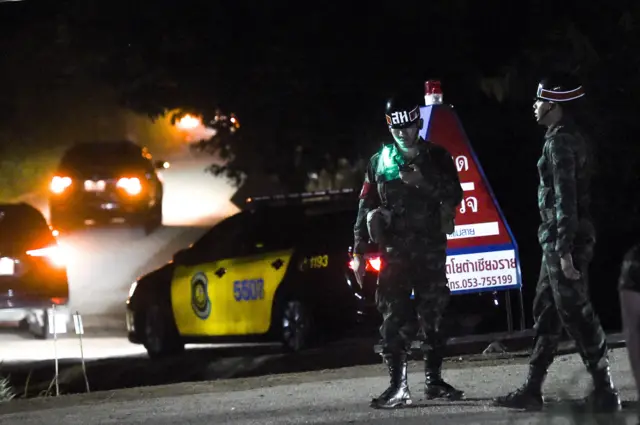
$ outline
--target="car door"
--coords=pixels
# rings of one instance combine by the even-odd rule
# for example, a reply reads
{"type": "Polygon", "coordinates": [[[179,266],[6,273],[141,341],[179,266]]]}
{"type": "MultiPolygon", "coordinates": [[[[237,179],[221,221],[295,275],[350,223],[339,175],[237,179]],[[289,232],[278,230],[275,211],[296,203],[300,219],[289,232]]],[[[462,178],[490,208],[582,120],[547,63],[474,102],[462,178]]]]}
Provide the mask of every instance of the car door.
{"type": "Polygon", "coordinates": [[[208,232],[190,248],[181,254],[177,260],[171,285],[171,301],[174,317],[179,333],[184,336],[214,336],[235,335],[237,331],[236,321],[233,309],[234,301],[232,265],[238,256],[242,256],[247,242],[246,236],[251,233],[253,218],[250,213],[240,213],[223,221],[208,232]]]}
{"type": "Polygon", "coordinates": [[[232,322],[232,326],[237,335],[265,334],[271,325],[272,311],[277,290],[286,275],[294,251],[293,242],[294,234],[297,230],[295,217],[280,209],[274,209],[258,213],[252,232],[247,237],[247,243],[244,254],[229,261],[228,265],[229,281],[233,286],[233,297],[227,309],[232,322]]]}

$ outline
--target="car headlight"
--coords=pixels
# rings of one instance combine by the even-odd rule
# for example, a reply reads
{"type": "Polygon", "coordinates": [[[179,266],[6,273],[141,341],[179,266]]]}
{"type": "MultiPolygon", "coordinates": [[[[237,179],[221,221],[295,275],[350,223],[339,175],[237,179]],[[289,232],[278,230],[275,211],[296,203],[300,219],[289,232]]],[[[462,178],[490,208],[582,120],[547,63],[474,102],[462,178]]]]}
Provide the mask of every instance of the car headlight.
{"type": "Polygon", "coordinates": [[[133,295],[136,289],[137,285],[137,281],[134,281],[131,285],[129,291],[128,298],[130,299],[133,295]]]}

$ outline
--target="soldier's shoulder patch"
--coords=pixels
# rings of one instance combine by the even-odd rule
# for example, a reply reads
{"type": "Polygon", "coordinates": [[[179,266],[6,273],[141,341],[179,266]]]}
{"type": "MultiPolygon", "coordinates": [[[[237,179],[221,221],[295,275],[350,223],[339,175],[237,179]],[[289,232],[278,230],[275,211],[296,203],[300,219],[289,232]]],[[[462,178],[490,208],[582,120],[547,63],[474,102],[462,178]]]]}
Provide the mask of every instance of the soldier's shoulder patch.
{"type": "Polygon", "coordinates": [[[366,179],[363,183],[359,197],[360,199],[364,199],[367,196],[371,189],[372,184],[366,179]]]}

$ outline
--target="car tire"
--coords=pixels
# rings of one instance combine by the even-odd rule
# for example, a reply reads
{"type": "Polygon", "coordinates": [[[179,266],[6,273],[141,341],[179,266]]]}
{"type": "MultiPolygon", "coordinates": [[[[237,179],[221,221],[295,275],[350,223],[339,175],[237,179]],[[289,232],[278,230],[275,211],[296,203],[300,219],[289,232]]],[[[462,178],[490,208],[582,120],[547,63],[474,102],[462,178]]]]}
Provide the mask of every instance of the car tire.
{"type": "Polygon", "coordinates": [[[172,318],[171,310],[163,306],[157,302],[152,302],[146,308],[141,316],[142,322],[142,336],[143,344],[150,358],[155,359],[168,357],[180,354],[184,351],[184,344],[181,340],[172,318]]]}
{"type": "Polygon", "coordinates": [[[149,235],[149,234],[153,233],[156,229],[162,226],[163,219],[162,204],[162,200],[160,200],[160,203],[153,207],[150,211],[146,217],[144,221],[144,226],[145,234],[149,235]]]}
{"type": "Polygon", "coordinates": [[[281,336],[281,341],[286,351],[291,352],[298,352],[309,348],[313,345],[314,335],[314,323],[310,309],[303,301],[296,299],[290,299],[282,304],[282,308],[280,316],[281,336]]]}
{"type": "Polygon", "coordinates": [[[42,313],[43,325],[37,324],[37,319],[32,321],[28,321],[29,332],[37,339],[41,340],[45,340],[49,339],[53,336],[50,332],[49,316],[46,310],[42,313]]]}

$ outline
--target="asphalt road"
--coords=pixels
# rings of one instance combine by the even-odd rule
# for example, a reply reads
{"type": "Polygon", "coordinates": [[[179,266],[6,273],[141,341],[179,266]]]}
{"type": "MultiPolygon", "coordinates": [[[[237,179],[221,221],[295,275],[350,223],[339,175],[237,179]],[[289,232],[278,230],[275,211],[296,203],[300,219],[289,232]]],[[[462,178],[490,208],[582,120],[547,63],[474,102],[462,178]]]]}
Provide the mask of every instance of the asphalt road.
{"type": "Polygon", "coordinates": [[[382,365],[362,366],[316,372],[154,387],[138,388],[81,395],[13,401],[0,405],[0,423],[23,425],[62,423],[66,425],[105,424],[186,424],[227,423],[251,425],[314,423],[319,424],[396,424],[601,424],[634,424],[636,392],[629,368],[625,349],[615,349],[611,354],[614,380],[621,392],[624,408],[619,414],[594,416],[577,402],[589,391],[590,379],[577,355],[560,356],[552,367],[544,389],[548,404],[543,412],[517,412],[491,406],[491,398],[511,390],[523,382],[527,367],[519,360],[501,360],[446,363],[443,377],[466,391],[466,399],[458,402],[424,401],[421,393],[422,385],[421,363],[411,363],[409,379],[414,400],[413,407],[395,411],[372,410],[368,405],[370,399],[386,387],[388,379],[382,365]]]}
{"type": "MultiPolygon", "coordinates": [[[[81,313],[85,328],[85,352],[90,357],[107,357],[143,353],[142,348],[126,341],[124,337],[124,308],[130,285],[136,277],[157,267],[169,260],[174,252],[189,245],[220,219],[238,210],[228,201],[235,191],[223,178],[216,178],[203,171],[212,161],[211,157],[194,157],[186,155],[181,158],[167,158],[171,163],[171,168],[161,171],[164,181],[163,226],[146,236],[142,229],[124,227],[100,228],[89,227],[60,237],[60,244],[66,252],[70,285],[70,311],[81,313]]],[[[11,329],[3,329],[0,335],[0,361],[9,362],[53,358],[55,348],[59,357],[79,357],[79,346],[71,325],[68,335],[61,335],[56,348],[51,341],[39,341],[24,333],[16,333],[11,329]]],[[[49,214],[45,195],[33,195],[24,200],[40,209],[47,218],[49,214]]]]}

